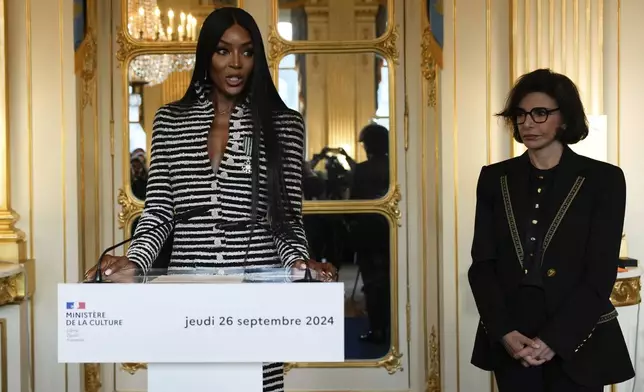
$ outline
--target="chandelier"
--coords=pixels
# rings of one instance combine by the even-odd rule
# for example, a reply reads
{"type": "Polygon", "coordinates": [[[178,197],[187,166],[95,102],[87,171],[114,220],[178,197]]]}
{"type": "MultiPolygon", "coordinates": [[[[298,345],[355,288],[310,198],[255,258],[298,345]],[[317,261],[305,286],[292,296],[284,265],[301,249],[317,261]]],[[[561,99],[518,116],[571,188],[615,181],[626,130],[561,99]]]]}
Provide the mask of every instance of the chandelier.
{"type": "MultiPolygon", "coordinates": [[[[131,36],[138,40],[148,42],[195,42],[197,38],[197,21],[195,17],[180,11],[178,19],[172,7],[163,13],[159,8],[156,0],[128,0],[128,30],[131,36]]],[[[130,81],[144,82],[150,85],[161,84],[172,72],[192,69],[194,65],[194,55],[182,54],[153,54],[137,56],[130,64],[129,71],[130,81]]]]}

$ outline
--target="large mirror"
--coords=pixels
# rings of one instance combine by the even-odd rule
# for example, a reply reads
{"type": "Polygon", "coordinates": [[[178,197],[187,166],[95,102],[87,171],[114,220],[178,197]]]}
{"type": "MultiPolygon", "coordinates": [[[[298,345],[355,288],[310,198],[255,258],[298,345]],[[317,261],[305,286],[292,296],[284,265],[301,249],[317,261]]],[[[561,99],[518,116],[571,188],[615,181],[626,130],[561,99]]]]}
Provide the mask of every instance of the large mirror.
{"type": "MultiPolygon", "coordinates": [[[[392,140],[390,114],[391,71],[385,58],[373,53],[355,54],[312,54],[288,55],[280,61],[277,80],[280,93],[287,105],[303,114],[306,124],[306,158],[303,169],[304,199],[309,200],[371,200],[383,197],[390,188],[390,140],[392,140]]],[[[194,59],[193,55],[178,55],[160,54],[136,56],[128,65],[128,128],[129,184],[131,196],[140,201],[145,200],[152,126],[154,115],[160,106],[181,98],[190,82],[194,59]]]]}
{"type": "MultiPolygon", "coordinates": [[[[389,221],[385,216],[377,213],[356,213],[334,214],[311,213],[304,215],[304,225],[309,245],[310,256],[315,260],[332,263],[337,269],[339,280],[345,284],[345,357],[347,361],[375,361],[387,355],[391,345],[392,329],[392,303],[391,299],[392,287],[392,275],[391,270],[394,251],[391,246],[391,233],[389,221]]],[[[170,236],[153,264],[153,268],[167,268],[171,251],[172,236],[170,236]]],[[[133,220],[130,230],[132,235],[138,222],[138,217],[133,220]]]]}
{"type": "Polygon", "coordinates": [[[391,71],[386,58],[374,53],[344,54],[289,54],[280,60],[277,75],[277,82],[280,94],[288,106],[303,114],[306,124],[306,160],[304,170],[304,199],[309,200],[371,200],[383,197],[390,189],[390,143],[392,139],[390,111],[391,71]]]}
{"type": "Polygon", "coordinates": [[[196,41],[200,27],[207,16],[213,9],[224,6],[239,6],[239,0],[127,0],[127,31],[133,39],[148,42],[175,42],[196,41]]]}
{"type": "Polygon", "coordinates": [[[391,343],[391,279],[392,253],[389,221],[384,215],[372,213],[318,214],[313,213],[304,215],[304,224],[309,244],[311,258],[332,263],[338,270],[339,281],[344,282],[345,292],[345,360],[372,360],[381,358],[388,353],[391,343]]]}
{"type": "Polygon", "coordinates": [[[130,161],[129,179],[131,194],[136,200],[144,201],[145,197],[153,120],[156,112],[162,105],[175,101],[182,97],[190,82],[194,65],[194,55],[177,55],[161,54],[159,55],[143,55],[135,57],[128,65],[128,123],[126,129],[128,129],[128,153],[130,161]]]}
{"type": "Polygon", "coordinates": [[[272,0],[278,2],[278,19],[277,23],[279,35],[284,39],[290,41],[334,41],[373,40],[383,35],[387,29],[388,19],[388,0],[272,0]]]}

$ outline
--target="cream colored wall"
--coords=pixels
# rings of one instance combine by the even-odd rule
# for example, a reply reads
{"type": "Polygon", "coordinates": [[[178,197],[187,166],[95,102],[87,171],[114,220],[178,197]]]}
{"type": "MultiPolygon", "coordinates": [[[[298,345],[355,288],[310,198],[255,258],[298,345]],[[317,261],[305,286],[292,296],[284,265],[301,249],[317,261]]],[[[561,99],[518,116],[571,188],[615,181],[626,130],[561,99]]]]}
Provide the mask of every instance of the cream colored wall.
{"type": "Polygon", "coordinates": [[[608,137],[602,146],[609,162],[620,165],[627,175],[628,201],[625,229],[631,258],[644,258],[644,210],[640,202],[644,197],[644,183],[642,179],[644,134],[639,128],[641,109],[639,95],[644,89],[640,68],[644,59],[640,49],[644,28],[640,16],[644,14],[644,3],[636,0],[582,0],[566,1],[564,11],[560,0],[542,2],[539,10],[536,1],[483,1],[449,0],[444,2],[445,20],[444,66],[439,76],[440,150],[440,189],[439,226],[441,294],[441,361],[443,391],[474,392],[493,390],[494,386],[490,375],[469,364],[478,315],[467,280],[475,205],[475,188],[481,166],[514,156],[522,152],[521,146],[513,142],[493,114],[502,108],[512,79],[539,66],[565,73],[577,83],[589,115],[607,115],[608,137]]]}
{"type": "Polygon", "coordinates": [[[10,137],[11,194],[14,201],[13,206],[21,217],[17,224],[27,235],[29,256],[36,259],[35,275],[37,286],[34,301],[35,389],[42,391],[79,391],[80,376],[78,366],[57,364],[56,286],[60,281],[77,281],[79,252],[77,177],[76,88],[72,32],[72,1],[25,0],[7,2],[8,59],[7,70],[11,82],[8,90],[10,137]]]}
{"type": "Polygon", "coordinates": [[[492,1],[467,1],[467,8],[460,1],[455,5],[453,1],[444,1],[445,36],[443,50],[443,68],[440,75],[439,100],[440,112],[440,184],[439,231],[441,255],[441,332],[442,386],[444,391],[485,391],[491,383],[490,375],[473,367],[469,364],[478,315],[467,281],[467,271],[471,261],[469,254],[473,229],[476,183],[481,167],[495,160],[509,157],[510,141],[506,134],[499,130],[492,116],[502,103],[500,96],[505,93],[509,79],[508,71],[509,55],[506,44],[509,40],[507,9],[492,1]]]}

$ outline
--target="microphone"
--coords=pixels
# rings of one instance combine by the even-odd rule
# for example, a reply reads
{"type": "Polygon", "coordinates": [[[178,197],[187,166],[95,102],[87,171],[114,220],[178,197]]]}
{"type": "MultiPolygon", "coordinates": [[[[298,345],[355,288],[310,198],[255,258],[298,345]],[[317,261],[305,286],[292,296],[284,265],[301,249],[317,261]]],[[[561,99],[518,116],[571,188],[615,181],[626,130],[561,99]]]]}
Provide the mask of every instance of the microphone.
{"type": "Polygon", "coordinates": [[[148,229],[140,231],[131,237],[105,249],[101,255],[96,265],[97,266],[95,276],[93,281],[88,283],[103,283],[102,272],[102,258],[109,252],[129,242],[146,234],[154,232],[160,228],[168,225],[189,220],[194,217],[205,214],[205,213],[214,208],[214,205],[207,205],[193,208],[176,215],[170,220],[166,220],[148,229]]]}
{"type": "MultiPolygon", "coordinates": [[[[218,224],[216,225],[221,229],[242,230],[254,225],[255,226],[263,227],[269,231],[273,235],[282,240],[289,249],[296,252],[304,262],[305,267],[305,273],[303,278],[292,281],[295,283],[306,283],[321,282],[321,281],[312,277],[311,270],[308,265],[306,255],[301,250],[294,246],[289,235],[291,233],[283,230],[274,230],[272,226],[267,222],[263,221],[243,220],[244,221],[229,222],[218,224]]],[[[291,225],[285,225],[287,229],[291,225]]],[[[297,240],[293,241],[297,243],[297,240]]]]}

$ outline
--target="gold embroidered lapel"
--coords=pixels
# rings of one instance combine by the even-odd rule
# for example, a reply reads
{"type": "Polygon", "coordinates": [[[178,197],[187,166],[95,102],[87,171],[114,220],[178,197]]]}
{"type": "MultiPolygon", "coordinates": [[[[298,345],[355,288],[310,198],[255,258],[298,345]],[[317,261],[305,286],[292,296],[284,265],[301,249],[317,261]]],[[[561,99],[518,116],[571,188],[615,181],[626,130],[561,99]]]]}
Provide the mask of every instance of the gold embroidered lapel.
{"type": "MultiPolygon", "coordinates": [[[[501,184],[503,201],[508,224],[516,255],[521,266],[523,269],[524,263],[524,251],[516,222],[508,187],[507,176],[502,176],[500,180],[501,184]]],[[[578,176],[575,182],[571,188],[567,196],[557,212],[547,231],[543,242],[541,256],[541,263],[542,265],[545,253],[560,224],[583,184],[585,177],[578,176]]]]}
{"type": "Polygon", "coordinates": [[[560,224],[581,187],[582,187],[586,177],[578,176],[575,182],[571,188],[563,203],[561,205],[549,227],[544,238],[541,255],[541,264],[543,264],[545,253],[560,224]]]}
{"type": "Polygon", "coordinates": [[[523,269],[524,256],[524,252],[522,244],[517,227],[509,192],[507,180],[507,176],[502,176],[500,180],[501,184],[504,205],[508,224],[510,231],[516,254],[516,255],[521,266],[523,269]]]}

